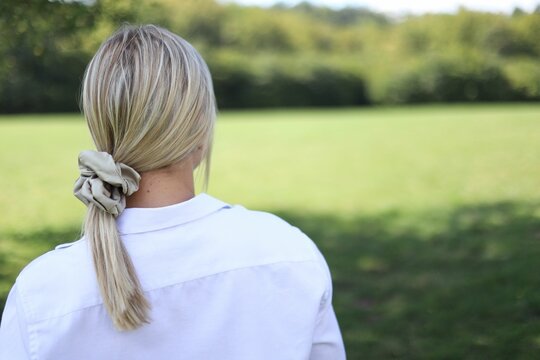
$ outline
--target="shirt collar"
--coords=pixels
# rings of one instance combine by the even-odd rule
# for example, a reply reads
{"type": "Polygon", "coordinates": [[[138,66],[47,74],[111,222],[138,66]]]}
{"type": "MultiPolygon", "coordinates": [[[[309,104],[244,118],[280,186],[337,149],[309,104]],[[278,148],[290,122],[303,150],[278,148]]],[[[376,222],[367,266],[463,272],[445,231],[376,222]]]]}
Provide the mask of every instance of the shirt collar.
{"type": "Polygon", "coordinates": [[[206,216],[223,208],[232,206],[205,193],[201,193],[186,201],[168,206],[153,208],[127,208],[116,218],[117,227],[120,234],[130,234],[147,232],[171,227],[189,222],[206,216]]]}

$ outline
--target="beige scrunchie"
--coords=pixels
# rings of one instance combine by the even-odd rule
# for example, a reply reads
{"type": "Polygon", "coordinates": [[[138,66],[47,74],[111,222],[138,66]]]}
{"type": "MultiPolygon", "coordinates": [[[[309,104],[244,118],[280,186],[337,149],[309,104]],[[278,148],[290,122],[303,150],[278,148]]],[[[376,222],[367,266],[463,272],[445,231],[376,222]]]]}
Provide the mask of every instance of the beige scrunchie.
{"type": "Polygon", "coordinates": [[[93,203],[102,210],[107,212],[116,217],[123,211],[126,205],[125,196],[128,196],[138,190],[140,179],[140,175],[132,168],[122,163],[116,163],[109,153],[89,150],[80,153],[78,161],[81,175],[77,180],[74,187],[74,195],[86,205],[93,203]]]}

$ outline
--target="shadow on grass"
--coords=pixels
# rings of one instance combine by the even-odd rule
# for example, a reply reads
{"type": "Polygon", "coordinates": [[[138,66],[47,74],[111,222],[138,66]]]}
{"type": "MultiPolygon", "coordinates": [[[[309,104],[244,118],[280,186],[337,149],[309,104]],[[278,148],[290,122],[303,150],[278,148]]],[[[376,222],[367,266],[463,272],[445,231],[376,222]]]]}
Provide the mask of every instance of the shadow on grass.
{"type": "MultiPolygon", "coordinates": [[[[334,281],[334,304],[346,344],[349,359],[508,359],[540,359],[540,277],[537,270],[540,259],[540,204],[502,203],[491,204],[415,213],[395,211],[347,218],[330,215],[318,215],[283,212],[278,214],[308,234],[318,245],[329,263],[334,281]]],[[[65,230],[28,233],[0,234],[3,244],[0,250],[0,304],[2,308],[8,291],[17,274],[28,261],[58,244],[76,240],[79,228],[70,228],[65,230]]]]}
{"type": "Polygon", "coordinates": [[[349,359],[386,359],[390,358],[413,359],[540,359],[540,276],[537,271],[540,260],[540,204],[519,204],[506,202],[411,214],[396,211],[347,219],[330,216],[317,216],[283,212],[278,214],[300,228],[314,240],[324,254],[331,269],[334,282],[334,304],[347,347],[349,359]]]}

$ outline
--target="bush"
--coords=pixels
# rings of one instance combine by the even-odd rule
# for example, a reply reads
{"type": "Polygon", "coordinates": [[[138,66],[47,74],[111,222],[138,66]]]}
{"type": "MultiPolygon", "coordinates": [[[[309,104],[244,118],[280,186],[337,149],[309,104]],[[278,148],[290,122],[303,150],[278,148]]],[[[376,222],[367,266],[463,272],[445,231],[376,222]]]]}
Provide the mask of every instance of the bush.
{"type": "Polygon", "coordinates": [[[509,80],[512,86],[518,94],[520,100],[540,100],[540,65],[537,61],[529,59],[521,59],[519,60],[513,60],[508,62],[504,67],[505,73],[509,80]]]}
{"type": "Polygon", "coordinates": [[[216,95],[220,108],[266,107],[319,106],[351,106],[368,104],[369,102],[364,81],[361,76],[338,66],[333,66],[325,64],[307,64],[295,61],[291,63],[284,60],[279,60],[264,64],[257,63],[256,61],[242,64],[241,60],[228,59],[215,60],[210,65],[213,76],[216,95]]]}
{"type": "Polygon", "coordinates": [[[499,66],[484,59],[471,58],[465,57],[430,57],[388,78],[382,92],[381,101],[391,103],[445,102],[497,101],[516,100],[517,94],[512,88],[510,83],[499,66]]]}
{"type": "Polygon", "coordinates": [[[88,59],[82,54],[54,56],[45,56],[40,59],[36,59],[32,56],[19,55],[16,62],[9,59],[10,64],[6,66],[6,72],[0,72],[0,108],[2,113],[31,112],[60,112],[67,111],[74,112],[78,111],[78,93],[83,72],[88,59]]]}

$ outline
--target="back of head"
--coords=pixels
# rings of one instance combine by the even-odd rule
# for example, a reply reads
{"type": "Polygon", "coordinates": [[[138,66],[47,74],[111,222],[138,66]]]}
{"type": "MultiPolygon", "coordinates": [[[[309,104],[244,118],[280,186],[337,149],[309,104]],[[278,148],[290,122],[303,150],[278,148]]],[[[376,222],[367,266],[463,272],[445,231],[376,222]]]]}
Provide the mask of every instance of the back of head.
{"type": "Polygon", "coordinates": [[[82,108],[98,151],[108,152],[118,162],[124,163],[141,172],[163,167],[179,161],[200,145],[208,156],[210,147],[216,109],[211,77],[204,60],[190,44],[177,35],[155,25],[124,26],[103,43],[87,67],[83,83],[82,96],[82,108]]]}
{"type": "MultiPolygon", "coordinates": [[[[163,28],[153,25],[123,26],[102,44],[86,69],[82,87],[81,100],[82,109],[97,149],[103,157],[93,157],[101,161],[110,160],[114,173],[115,163],[120,174],[127,168],[131,172],[133,181],[124,181],[124,186],[114,193],[123,196],[137,190],[139,173],[168,166],[179,162],[195,151],[202,151],[202,157],[205,161],[206,179],[208,178],[208,167],[216,110],[215,100],[210,73],[203,59],[191,45],[180,37],[163,28]],[[126,190],[127,183],[132,184],[130,190],[126,190]]],[[[118,235],[115,219],[124,206],[116,206],[119,211],[111,212],[99,201],[82,200],[89,206],[84,226],[85,237],[91,249],[98,282],[105,306],[116,328],[122,330],[136,329],[149,320],[149,305],[143,293],[132,263],[118,235]]],[[[112,184],[105,181],[98,187],[113,197],[112,184]]],[[[84,179],[89,182],[100,178],[100,172],[96,171],[84,179]]],[[[86,189],[92,191],[91,182],[86,189]]]]}

